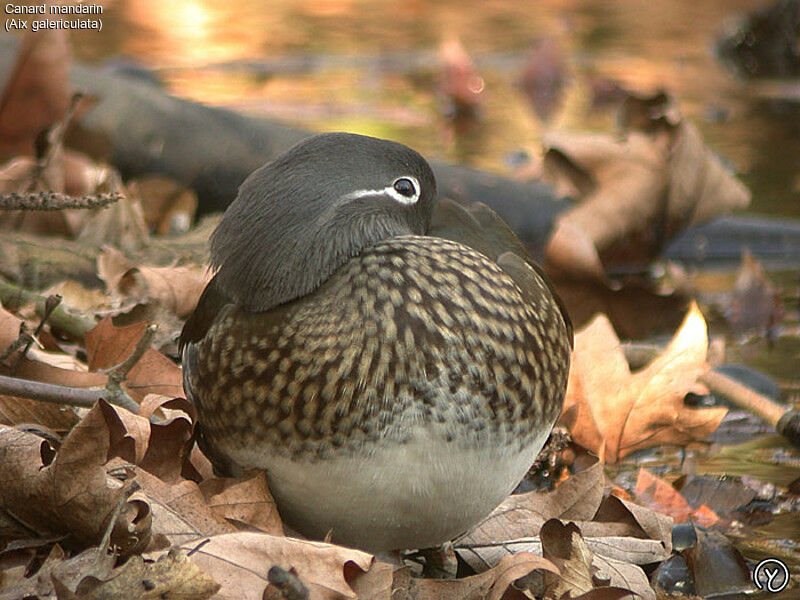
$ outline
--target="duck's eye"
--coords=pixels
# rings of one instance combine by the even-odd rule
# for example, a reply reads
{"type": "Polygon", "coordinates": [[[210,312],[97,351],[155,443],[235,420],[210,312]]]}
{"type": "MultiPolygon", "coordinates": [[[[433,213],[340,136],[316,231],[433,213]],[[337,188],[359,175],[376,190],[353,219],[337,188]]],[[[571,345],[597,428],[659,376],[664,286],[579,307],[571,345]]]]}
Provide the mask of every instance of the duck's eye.
{"type": "Polygon", "coordinates": [[[393,186],[395,191],[396,191],[401,195],[407,197],[412,197],[416,195],[416,189],[414,183],[410,179],[406,178],[399,178],[394,182],[393,186]]]}

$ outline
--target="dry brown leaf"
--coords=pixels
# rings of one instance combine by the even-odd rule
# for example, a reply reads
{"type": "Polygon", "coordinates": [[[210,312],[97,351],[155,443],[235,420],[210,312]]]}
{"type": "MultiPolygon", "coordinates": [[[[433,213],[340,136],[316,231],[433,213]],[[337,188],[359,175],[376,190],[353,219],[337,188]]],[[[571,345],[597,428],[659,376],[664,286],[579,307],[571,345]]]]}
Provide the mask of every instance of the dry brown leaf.
{"type": "Polygon", "coordinates": [[[644,266],[659,253],[669,239],[687,225],[701,223],[732,210],[745,207],[751,201],[749,192],[704,144],[696,127],[678,115],[671,98],[663,94],[648,99],[628,98],[621,120],[629,124],[623,139],[609,135],[556,133],[545,139],[544,176],[560,190],[568,189],[582,201],[559,217],[546,251],[547,264],[554,272],[573,276],[598,278],[597,265],[598,256],[605,270],[619,264],[644,266]],[[587,241],[593,244],[595,252],[587,252],[587,241]]]}
{"type": "MultiPolygon", "coordinates": [[[[141,402],[147,394],[157,394],[163,396],[178,397],[183,395],[182,381],[180,367],[156,350],[149,348],[129,372],[123,385],[135,400],[141,402]]],[[[147,323],[142,322],[120,327],[114,325],[110,317],[107,317],[86,334],[86,349],[90,369],[107,369],[117,365],[126,359],[133,351],[143,334],[147,323]]]]}
{"type": "MultiPolygon", "coordinates": [[[[598,461],[589,468],[568,478],[553,491],[545,494],[530,492],[510,496],[472,530],[458,540],[458,547],[474,546],[479,547],[516,539],[536,536],[543,523],[552,518],[587,521],[593,518],[602,500],[605,475],[602,464],[598,461]]],[[[495,559],[491,564],[498,564],[495,559]]]]}
{"type": "Polygon", "coordinates": [[[147,324],[143,322],[125,326],[115,326],[110,317],[106,317],[85,335],[85,342],[88,366],[93,371],[108,369],[121,363],[132,353],[137,343],[144,333],[147,324]]]}
{"type": "Polygon", "coordinates": [[[272,535],[283,535],[284,531],[276,505],[267,487],[266,474],[262,471],[246,473],[240,479],[216,478],[200,482],[200,488],[208,504],[219,517],[234,523],[240,523],[272,535]]]}
{"type": "MultiPolygon", "coordinates": [[[[371,568],[374,563],[373,557],[367,553],[330,544],[289,538],[260,533],[240,532],[213,536],[189,558],[222,586],[218,594],[218,598],[234,600],[261,600],[263,591],[267,585],[267,573],[274,564],[286,570],[294,569],[301,581],[309,588],[311,600],[355,599],[356,595],[348,582],[371,568]]],[[[182,545],[185,550],[191,550],[197,543],[192,542],[182,545]]]]}
{"type": "Polygon", "coordinates": [[[82,579],[86,577],[104,578],[109,576],[112,571],[116,557],[96,546],[88,549],[70,558],[67,558],[64,551],[57,543],[50,551],[45,560],[33,574],[0,579],[0,600],[16,600],[29,597],[52,597],[55,593],[54,578],[73,587],[82,579]]]}
{"type": "Polygon", "coordinates": [[[140,468],[136,466],[133,470],[136,481],[140,484],[141,490],[131,497],[148,503],[152,514],[152,530],[155,542],[156,536],[167,540],[169,545],[182,544],[205,536],[236,532],[236,527],[216,515],[206,501],[198,486],[194,481],[184,480],[168,484],[140,468]]]}
{"type": "Polygon", "coordinates": [[[593,576],[592,561],[592,554],[582,537],[579,528],[573,523],[565,524],[556,519],[550,519],[542,526],[540,534],[544,557],[554,563],[559,568],[559,573],[545,576],[546,586],[545,597],[551,599],[557,599],[566,594],[577,595],[582,594],[596,587],[593,576]]]}
{"type": "Polygon", "coordinates": [[[499,600],[503,598],[526,598],[522,593],[514,593],[513,582],[537,569],[557,574],[556,566],[539,556],[523,552],[505,557],[497,566],[482,573],[461,579],[451,580],[417,579],[413,577],[408,569],[402,569],[395,572],[391,600],[499,600]]]}
{"type": "Polygon", "coordinates": [[[25,35],[17,53],[16,61],[8,80],[5,84],[0,102],[0,156],[3,160],[22,154],[34,155],[34,139],[41,130],[52,125],[62,118],[69,106],[71,95],[69,83],[70,51],[67,32],[63,30],[50,29],[34,33],[30,32],[25,35]]]}
{"type": "Polygon", "coordinates": [[[519,552],[542,553],[542,544],[537,535],[543,523],[553,517],[575,521],[584,533],[584,539],[595,554],[595,564],[621,585],[642,579],[641,571],[631,568],[633,565],[654,563],[664,559],[670,552],[671,519],[642,507],[622,501],[610,495],[603,497],[605,477],[602,466],[598,461],[588,469],[570,477],[548,494],[529,493],[511,496],[505,501],[473,531],[457,540],[456,550],[461,558],[478,572],[497,564],[505,556],[519,552]]]}
{"type": "Polygon", "coordinates": [[[183,397],[182,377],[180,367],[158,351],[150,348],[143,355],[129,373],[124,386],[135,400],[140,401],[149,394],[156,394],[164,396],[183,397]]]}
{"type": "MultiPolygon", "coordinates": [[[[108,476],[104,467],[111,450],[111,441],[106,423],[106,414],[101,407],[95,407],[70,432],[56,452],[42,437],[0,425],[0,507],[41,534],[64,534],[83,544],[97,543],[105,531],[109,517],[120,500],[123,490],[122,482],[108,476]]],[[[130,551],[147,544],[150,531],[142,531],[131,522],[122,526],[117,537],[111,535],[115,545],[130,551]]],[[[141,507],[128,500],[120,519],[142,519],[141,507]]]]}
{"type": "Polygon", "coordinates": [[[644,573],[640,567],[605,558],[598,560],[582,536],[580,528],[573,523],[565,524],[553,518],[543,525],[541,533],[543,555],[560,569],[558,574],[546,573],[544,577],[545,587],[543,597],[548,600],[560,600],[565,598],[598,597],[622,598],[634,595],[645,600],[655,600],[655,595],[644,573]]]}
{"type": "Polygon", "coordinates": [[[84,578],[78,585],[76,591],[80,591],[79,597],[84,600],[105,600],[113,598],[134,598],[144,600],[162,598],[179,598],[183,600],[205,600],[212,597],[221,588],[213,579],[204,573],[178,549],[173,549],[154,562],[146,562],[139,556],[134,556],[123,565],[115,569],[105,578],[101,580],[84,578]]]}
{"type": "Polygon", "coordinates": [[[123,250],[127,252],[135,252],[147,246],[149,242],[149,233],[145,223],[141,204],[135,199],[130,197],[116,176],[113,180],[106,183],[106,189],[99,191],[113,191],[122,194],[122,199],[102,209],[96,209],[91,212],[89,218],[81,228],[78,238],[81,242],[98,247],[106,244],[123,250]]]}
{"type": "Polygon", "coordinates": [[[107,381],[107,376],[102,373],[90,372],[84,369],[76,369],[74,360],[66,359],[72,368],[64,368],[52,365],[47,362],[42,362],[25,358],[18,365],[15,376],[24,379],[80,388],[101,388],[105,386],[107,381]]]}
{"type": "Polygon", "coordinates": [[[56,405],[29,399],[5,395],[0,395],[0,424],[8,425],[35,424],[56,431],[68,431],[80,420],[72,407],[56,405]]]}
{"type": "MultiPolygon", "coordinates": [[[[53,430],[69,430],[78,420],[75,411],[69,407],[64,407],[28,399],[4,395],[0,395],[0,423],[7,425],[15,425],[25,423],[37,424],[53,430]]],[[[21,325],[24,321],[0,307],[0,355],[18,338],[21,325]]],[[[0,373],[5,372],[0,366],[0,373]]]]}
{"type": "Polygon", "coordinates": [[[23,320],[8,311],[0,304],[0,353],[6,350],[6,348],[18,339],[23,320]]]}
{"type": "MultiPolygon", "coordinates": [[[[96,163],[82,154],[63,148],[56,148],[42,172],[37,160],[29,156],[16,157],[0,167],[0,192],[7,193],[11,192],[24,193],[35,191],[54,191],[76,196],[116,190],[119,176],[111,167],[96,163]]],[[[93,217],[94,212],[82,209],[64,209],[45,211],[17,210],[4,210],[0,216],[0,225],[14,230],[49,236],[77,236],[93,217]]],[[[105,209],[96,209],[96,213],[105,209]]]]}
{"type": "Polygon", "coordinates": [[[113,248],[107,248],[98,258],[98,274],[106,283],[108,290],[119,295],[144,303],[152,301],[162,305],[179,317],[184,318],[191,314],[203,290],[210,279],[210,273],[207,268],[199,266],[177,267],[165,267],[137,266],[119,251],[113,248]]]}
{"type": "Polygon", "coordinates": [[[707,370],[706,355],[708,345],[706,323],[697,306],[693,304],[683,323],[664,352],[641,371],[631,373],[614,330],[606,317],[600,314],[583,330],[576,334],[567,392],[562,420],[569,428],[576,442],[603,457],[609,462],[615,462],[634,451],[660,444],[683,444],[703,438],[715,430],[728,410],[721,408],[693,409],[684,405],[683,398],[696,384],[698,377],[707,370]]]}

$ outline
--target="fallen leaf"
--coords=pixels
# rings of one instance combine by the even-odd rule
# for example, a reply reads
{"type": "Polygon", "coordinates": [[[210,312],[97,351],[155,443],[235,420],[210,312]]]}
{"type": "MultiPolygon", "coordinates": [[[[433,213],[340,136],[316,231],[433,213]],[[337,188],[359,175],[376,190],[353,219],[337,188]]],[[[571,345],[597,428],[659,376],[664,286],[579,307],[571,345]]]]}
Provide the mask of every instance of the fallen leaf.
{"type": "Polygon", "coordinates": [[[519,552],[542,553],[541,541],[537,536],[542,525],[551,518],[574,521],[582,531],[587,544],[595,554],[595,561],[612,573],[625,572],[636,581],[642,574],[629,568],[633,564],[649,564],[665,559],[671,551],[671,519],[645,508],[604,493],[605,474],[599,461],[587,469],[568,478],[553,491],[546,494],[532,492],[510,496],[472,531],[456,540],[455,548],[460,558],[478,572],[497,564],[504,556],[519,552]]]}
{"type": "MultiPolygon", "coordinates": [[[[558,570],[553,563],[539,556],[522,552],[517,554],[506,556],[493,568],[473,576],[452,580],[419,579],[412,576],[407,568],[395,572],[391,600],[498,600],[508,597],[508,592],[514,592],[513,583],[535,570],[557,574],[558,570]]],[[[518,593],[510,598],[526,598],[522,594],[518,593]]]]}
{"type": "Polygon", "coordinates": [[[569,428],[575,442],[605,458],[609,462],[615,462],[634,451],[664,443],[681,445],[704,437],[716,429],[728,409],[722,408],[692,409],[683,404],[684,397],[696,384],[698,377],[707,370],[706,355],[708,345],[706,323],[697,306],[693,304],[683,323],[664,352],[642,370],[631,373],[617,337],[607,318],[600,314],[583,330],[576,334],[568,386],[562,420],[569,428]]]}
{"type": "MultiPolygon", "coordinates": [[[[180,367],[155,349],[148,348],[129,372],[122,386],[140,403],[147,394],[157,394],[161,396],[176,397],[183,395],[182,381],[180,367]]],[[[86,349],[90,370],[108,369],[121,363],[133,352],[146,327],[146,323],[142,322],[124,326],[115,326],[110,317],[106,317],[86,334],[86,349]]]]}
{"type": "Polygon", "coordinates": [[[144,333],[147,324],[143,322],[125,326],[115,326],[110,317],[106,317],[97,324],[94,328],[87,332],[85,339],[88,367],[93,371],[109,369],[121,363],[133,352],[137,343],[144,333]]]}
{"type": "Polygon", "coordinates": [[[78,584],[76,591],[80,590],[80,598],[84,600],[104,600],[112,598],[179,598],[183,600],[205,600],[211,598],[220,589],[220,585],[203,572],[177,548],[163,555],[155,562],[146,562],[139,556],[134,556],[121,566],[115,569],[103,580],[85,578],[78,584]]]}
{"type": "MultiPolygon", "coordinates": [[[[102,408],[96,406],[70,431],[57,451],[39,436],[0,425],[0,507],[41,534],[63,534],[85,545],[97,544],[105,531],[107,522],[123,493],[123,483],[109,476],[104,468],[112,442],[102,408]]],[[[111,537],[116,546],[132,551],[149,540],[149,531],[143,531],[127,522],[119,530],[123,537],[111,537]]],[[[119,519],[141,518],[140,507],[127,500],[130,511],[123,511],[119,519]]]]}
{"type": "Polygon", "coordinates": [[[202,266],[180,267],[176,266],[170,267],[137,266],[119,251],[113,248],[107,248],[98,258],[98,275],[106,282],[108,290],[119,295],[144,303],[155,302],[162,305],[179,317],[185,318],[193,311],[201,294],[209,280],[211,274],[207,268],[202,266]]]}
{"type": "MultiPolygon", "coordinates": [[[[218,593],[220,598],[242,600],[261,600],[262,592],[267,585],[267,573],[272,565],[277,565],[286,570],[294,569],[301,581],[309,588],[312,600],[356,599],[355,593],[347,581],[372,568],[374,561],[373,557],[367,553],[325,543],[275,536],[263,533],[238,532],[213,536],[191,555],[190,559],[222,586],[218,593]]],[[[192,542],[181,545],[184,549],[191,550],[197,543],[192,542]]]]}
{"type": "Polygon", "coordinates": [[[215,478],[201,482],[200,488],[208,504],[218,516],[231,522],[241,524],[274,535],[283,535],[284,531],[276,505],[267,487],[266,474],[262,471],[248,473],[238,479],[222,478],[215,478]]]}
{"type": "Polygon", "coordinates": [[[709,527],[715,524],[720,518],[704,504],[694,510],[674,487],[662,479],[655,476],[645,469],[639,468],[636,485],[636,497],[639,502],[654,510],[670,516],[679,524],[690,520],[704,527],[709,527]]]}
{"type": "Polygon", "coordinates": [[[206,501],[197,483],[185,479],[174,483],[166,483],[139,467],[132,468],[134,478],[142,488],[130,498],[146,502],[152,514],[152,532],[154,540],[162,538],[168,541],[168,545],[178,545],[207,536],[236,532],[236,527],[216,514],[206,501]]]}
{"type": "Polygon", "coordinates": [[[54,579],[74,587],[81,579],[86,577],[103,578],[108,577],[112,571],[116,559],[114,555],[96,546],[88,549],[74,556],[68,558],[61,546],[56,544],[51,549],[44,561],[34,572],[22,577],[4,578],[0,581],[0,600],[16,600],[20,598],[37,597],[54,597],[57,586],[54,579]]]}
{"type": "Polygon", "coordinates": [[[559,573],[545,578],[546,585],[545,598],[560,598],[564,595],[575,595],[582,594],[594,588],[595,584],[593,579],[592,554],[582,537],[579,528],[573,523],[564,524],[556,519],[550,519],[542,526],[540,534],[543,550],[543,556],[555,564],[559,568],[559,573]]]}
{"type": "Polygon", "coordinates": [[[696,127],[680,116],[670,97],[663,93],[649,98],[629,97],[623,104],[620,121],[626,125],[623,138],[606,135],[563,133],[550,134],[544,141],[544,177],[560,190],[569,189],[581,202],[560,215],[546,249],[548,269],[576,277],[597,276],[596,256],[600,259],[605,272],[615,267],[644,268],[662,249],[671,237],[688,225],[702,223],[734,209],[746,207],[750,200],[750,193],[704,144],[696,127]],[[594,245],[596,255],[586,250],[587,241],[594,245]],[[574,234],[575,229],[584,232],[579,237],[574,234]]]}
{"type": "Polygon", "coordinates": [[[551,519],[542,526],[541,536],[543,556],[558,566],[559,574],[546,573],[544,578],[545,588],[543,597],[548,600],[581,597],[595,590],[604,590],[603,594],[595,592],[599,597],[608,596],[616,598],[622,598],[630,595],[655,600],[655,596],[644,573],[640,567],[606,559],[601,562],[599,567],[595,565],[595,556],[582,536],[580,528],[573,523],[563,523],[556,519],[551,519]]]}

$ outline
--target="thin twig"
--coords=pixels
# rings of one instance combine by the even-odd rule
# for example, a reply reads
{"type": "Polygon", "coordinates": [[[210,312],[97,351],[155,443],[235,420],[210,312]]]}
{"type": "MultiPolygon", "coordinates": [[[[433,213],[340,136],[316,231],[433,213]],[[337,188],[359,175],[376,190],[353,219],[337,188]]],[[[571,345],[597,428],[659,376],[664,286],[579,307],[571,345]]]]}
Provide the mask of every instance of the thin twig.
{"type": "Polygon", "coordinates": [[[13,396],[61,405],[90,408],[101,398],[106,398],[110,403],[114,402],[107,398],[107,392],[103,389],[85,389],[45,383],[10,377],[0,375],[0,394],[13,396]]]}
{"type": "Polygon", "coordinates": [[[50,190],[32,191],[24,193],[15,192],[0,194],[0,210],[28,210],[49,211],[65,209],[89,209],[107,206],[123,199],[123,195],[117,192],[108,192],[78,196],[74,196],[50,190]]]}
{"type": "Polygon", "coordinates": [[[124,407],[133,412],[138,413],[139,406],[125,391],[122,387],[122,385],[131,369],[132,369],[151,345],[153,339],[158,329],[157,324],[151,323],[146,327],[142,336],[138,341],[132,353],[121,363],[109,369],[103,371],[108,375],[108,382],[106,386],[106,391],[109,401],[124,407]]]}
{"type": "Polygon", "coordinates": [[[100,550],[107,552],[110,548],[111,536],[117,521],[125,504],[132,494],[141,489],[141,485],[134,479],[127,487],[123,489],[120,497],[111,515],[111,518],[99,546],[100,550]]]}
{"type": "Polygon", "coordinates": [[[8,358],[13,354],[28,344],[28,343],[33,341],[33,336],[28,331],[26,322],[22,321],[20,324],[18,337],[12,342],[9,345],[0,355],[0,364],[11,368],[11,364],[7,362],[8,358]]]}
{"type": "Polygon", "coordinates": [[[62,299],[61,295],[54,294],[47,297],[45,304],[44,313],[32,336],[26,332],[23,333],[23,326],[21,326],[20,339],[24,336],[26,338],[20,352],[16,357],[10,370],[12,376],[15,376],[18,367],[21,362],[26,356],[34,342],[41,347],[38,337],[47,321],[53,312],[58,306],[62,299]]]}

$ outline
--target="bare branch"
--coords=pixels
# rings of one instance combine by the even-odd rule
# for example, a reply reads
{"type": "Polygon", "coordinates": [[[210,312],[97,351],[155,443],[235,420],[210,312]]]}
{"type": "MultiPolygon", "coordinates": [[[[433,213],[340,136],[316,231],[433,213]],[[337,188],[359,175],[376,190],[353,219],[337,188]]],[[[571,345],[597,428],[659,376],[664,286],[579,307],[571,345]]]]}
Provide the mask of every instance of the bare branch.
{"type": "Polygon", "coordinates": [[[122,389],[122,385],[133,366],[137,363],[148,348],[150,347],[158,327],[155,323],[151,323],[146,328],[142,336],[138,341],[132,353],[121,363],[109,369],[104,371],[108,376],[108,382],[106,386],[107,400],[112,403],[123,407],[137,414],[140,406],[122,389]]]}
{"type": "Polygon", "coordinates": [[[53,191],[35,191],[24,193],[10,193],[0,194],[0,210],[35,210],[48,211],[66,209],[89,209],[107,206],[123,199],[123,195],[116,192],[110,192],[94,194],[88,194],[81,196],[73,196],[53,191]]]}

